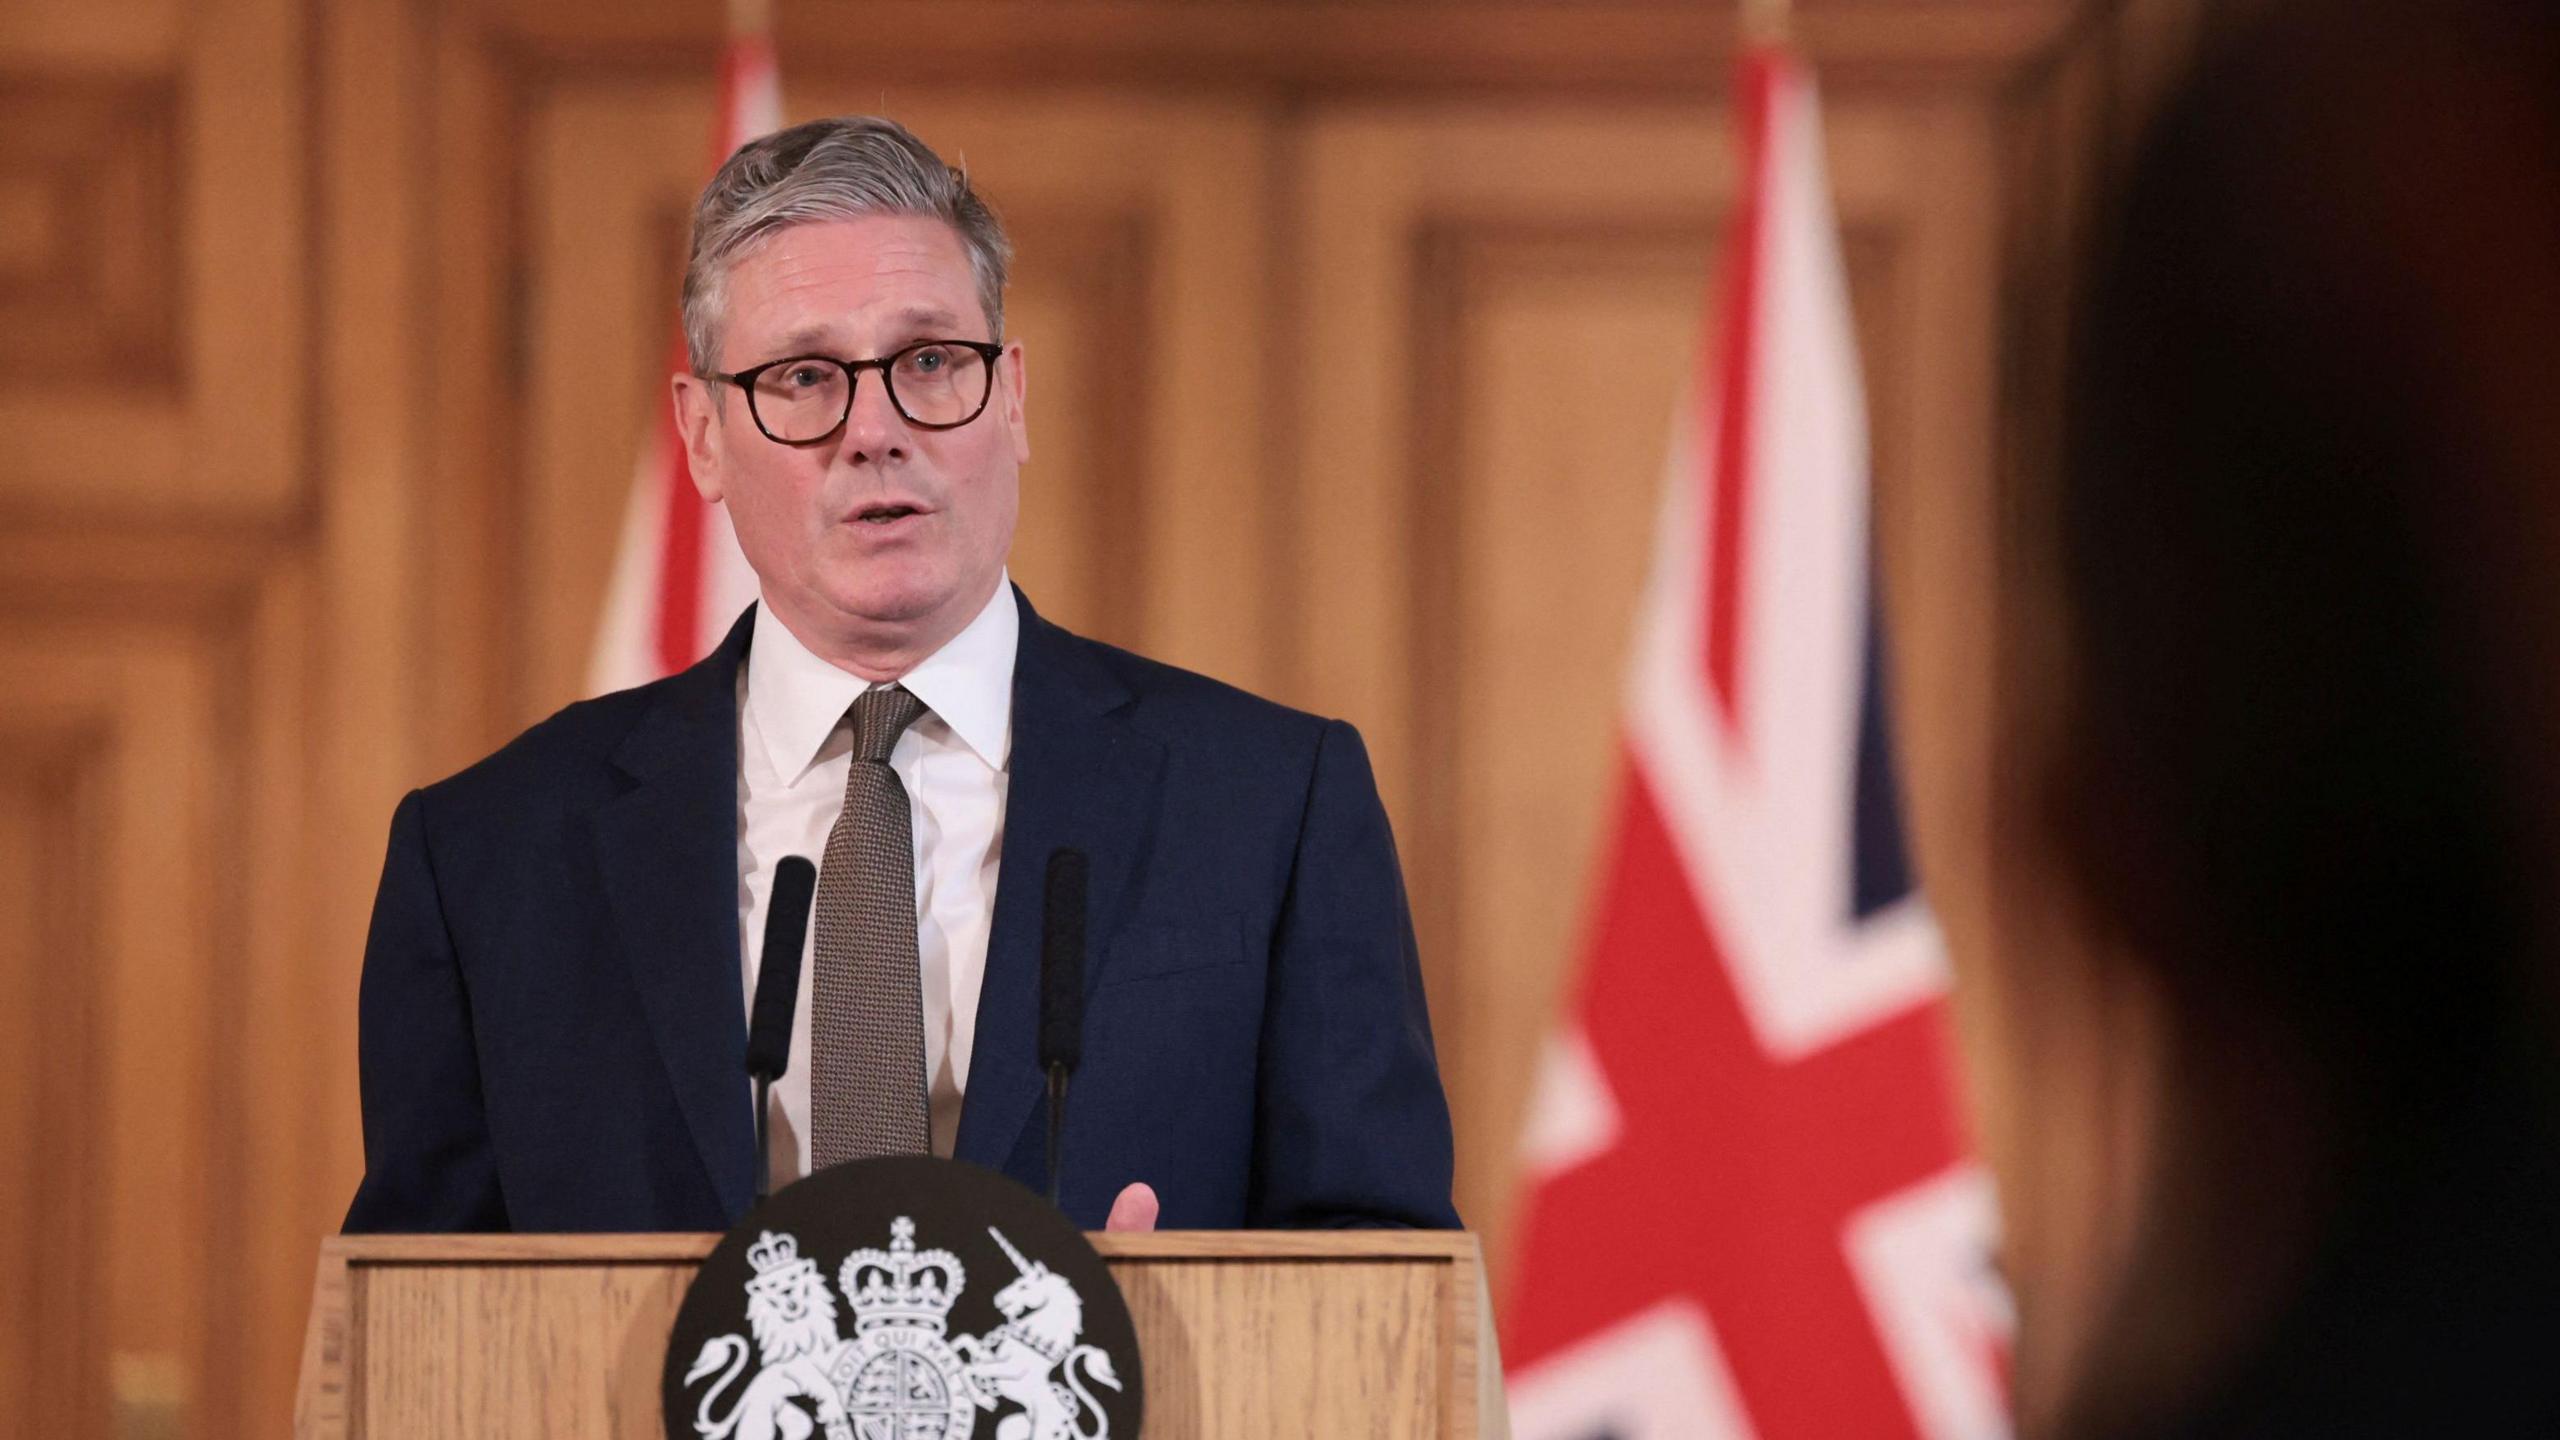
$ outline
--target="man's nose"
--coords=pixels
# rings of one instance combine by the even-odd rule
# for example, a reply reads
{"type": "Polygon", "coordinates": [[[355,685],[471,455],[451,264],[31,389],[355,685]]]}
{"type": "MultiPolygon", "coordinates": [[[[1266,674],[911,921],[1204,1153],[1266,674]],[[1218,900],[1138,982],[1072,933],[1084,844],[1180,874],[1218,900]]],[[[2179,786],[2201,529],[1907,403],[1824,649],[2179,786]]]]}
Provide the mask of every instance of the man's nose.
{"type": "Polygon", "coordinates": [[[889,399],[884,375],[874,371],[860,374],[854,384],[851,404],[844,428],[843,444],[852,463],[873,463],[906,458],[907,426],[889,399]]]}

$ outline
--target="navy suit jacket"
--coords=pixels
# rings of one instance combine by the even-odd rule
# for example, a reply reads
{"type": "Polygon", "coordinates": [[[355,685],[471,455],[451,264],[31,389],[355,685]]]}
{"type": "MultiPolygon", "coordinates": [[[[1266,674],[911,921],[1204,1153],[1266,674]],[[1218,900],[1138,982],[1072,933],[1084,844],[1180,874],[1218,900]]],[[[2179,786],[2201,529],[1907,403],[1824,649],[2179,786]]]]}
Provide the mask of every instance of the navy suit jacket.
{"type": "MultiPolygon", "coordinates": [[[[1393,842],[1357,732],[1069,633],[1040,619],[1015,592],[1021,615],[1001,869],[956,1157],[1045,1186],[1045,1085],[1035,1060],[1042,875],[1053,848],[1081,847],[1090,862],[1085,1053],[1066,1106],[1062,1204],[1075,1222],[1097,1228],[1125,1183],[1153,1184],[1166,1228],[1454,1224],[1451,1134],[1393,842]]],[[[571,706],[465,772],[407,796],[396,811],[365,958],[359,1008],[366,1173],[345,1221],[348,1231],[724,1231],[751,1205],[754,1165],[739,926],[736,682],[751,637],[751,611],[707,660],[668,680],[571,706]]]]}

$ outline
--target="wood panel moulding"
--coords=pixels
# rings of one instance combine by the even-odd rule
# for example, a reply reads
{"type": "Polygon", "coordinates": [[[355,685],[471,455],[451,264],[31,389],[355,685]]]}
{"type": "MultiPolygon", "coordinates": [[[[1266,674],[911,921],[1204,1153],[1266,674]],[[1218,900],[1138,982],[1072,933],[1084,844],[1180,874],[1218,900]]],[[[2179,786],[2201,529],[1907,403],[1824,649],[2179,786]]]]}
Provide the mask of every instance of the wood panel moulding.
{"type": "MultiPolygon", "coordinates": [[[[436,682],[415,696],[416,753],[397,778],[402,786],[449,773],[487,753],[525,723],[519,682],[535,619],[524,613],[516,580],[523,548],[525,467],[519,397],[529,366],[526,313],[535,296],[521,202],[537,124],[522,69],[470,11],[449,2],[423,7],[370,0],[358,13],[384,33],[371,47],[417,58],[388,77],[403,91],[396,103],[350,94],[347,108],[365,109],[418,153],[409,165],[383,173],[344,159],[350,192],[362,188],[409,207],[405,225],[370,251],[398,253],[410,269],[377,285],[372,308],[404,328],[421,399],[405,410],[387,409],[376,429],[414,424],[414,476],[382,476],[384,497],[421,496],[410,517],[414,537],[401,559],[414,565],[416,590],[436,600],[416,608],[412,644],[436,682]]],[[[618,443],[630,466],[638,437],[608,432],[609,415],[591,420],[597,444],[618,443]]],[[[709,122],[708,100],[681,155],[700,156],[709,122]]],[[[351,54],[331,70],[343,85],[367,67],[351,54]]],[[[660,339],[630,357],[655,359],[660,339]]],[[[575,578],[553,576],[555,589],[575,578]]]]}
{"type": "Polygon", "coordinates": [[[88,1430],[105,1381],[108,1338],[96,1290],[96,1149],[87,1117],[103,1063],[95,1042],[98,883],[106,863],[98,811],[101,720],[75,711],[45,714],[22,710],[0,713],[0,1153],[33,1161],[0,1168],[0,1260],[14,1280],[0,1290],[0,1400],[29,1434],[70,1435],[88,1430]]]}
{"type": "Polygon", "coordinates": [[[1689,363],[1716,215],[1732,174],[1714,111],[1682,107],[1518,113],[1456,107],[1415,112],[1354,112],[1318,122],[1303,147],[1297,250],[1308,266],[1298,350],[1324,359],[1304,372],[1303,430],[1322,439],[1297,468],[1299,703],[1353,718],[1369,739],[1404,852],[1459,1141],[1459,1204],[1501,1269],[1519,1110],[1584,903],[1590,838],[1609,793],[1622,644],[1649,548],[1666,428],[1689,363]],[[1573,383],[1596,374],[1614,378],[1596,393],[1573,383]]]}
{"type": "MultiPolygon", "coordinates": [[[[1736,8],[1665,0],[1547,0],[1209,0],[807,0],[778,6],[777,33],[786,65],[803,73],[896,73],[903,82],[940,87],[1005,82],[1111,87],[1247,87],[1319,95],[1503,92],[1596,97],[1699,96],[1722,89],[1740,30],[1736,8]]],[[[1970,0],[1966,3],[1914,4],[1896,0],[1808,0],[1795,8],[1799,41],[1827,74],[1898,86],[1996,81],[2021,59],[2052,49],[2069,25],[2077,0],[1970,0]]],[[[607,10],[463,0],[512,47],[555,63],[698,67],[719,38],[723,11],[698,0],[639,0],[607,10]]]]}
{"type": "Polygon", "coordinates": [[[1147,567],[1114,560],[1149,554],[1150,499],[1166,477],[1154,472],[1148,447],[1131,442],[1157,424],[1152,385],[1160,364],[1154,296],[1161,243],[1154,215],[1141,208],[1054,208],[1050,201],[1008,207],[1004,217],[1016,248],[1016,303],[1007,328],[1026,340],[1025,366],[1038,382],[1031,391],[1033,463],[1025,472],[1015,576],[1050,618],[1109,643],[1143,647],[1148,626],[1147,567]]]}
{"type": "Polygon", "coordinates": [[[495,588],[483,618],[496,628],[468,663],[493,686],[511,688],[505,714],[453,763],[475,760],[517,729],[583,694],[588,661],[640,455],[670,401],[666,366],[677,317],[665,225],[670,212],[687,213],[703,173],[711,126],[710,87],[606,70],[581,76],[520,71],[503,79],[522,126],[490,139],[506,148],[488,174],[515,187],[483,219],[515,231],[501,253],[513,258],[502,322],[513,339],[497,355],[475,357],[492,422],[511,425],[510,438],[491,447],[469,484],[488,517],[476,542],[490,549],[480,581],[495,588]]]}
{"type": "MultiPolygon", "coordinates": [[[[300,1152],[268,1145],[287,1173],[252,1173],[253,1122],[289,1132],[299,1085],[263,1085],[278,1057],[308,1048],[308,1014],[291,1006],[253,1015],[251,997],[301,994],[279,975],[300,953],[291,926],[251,914],[258,896],[275,903],[294,817],[265,802],[300,792],[274,768],[294,755],[299,708],[266,659],[295,633],[297,608],[274,605],[277,585],[292,586],[287,541],[160,532],[71,534],[21,527],[0,531],[0,664],[13,679],[0,701],[0,830],[28,830],[51,878],[32,912],[46,927],[29,947],[0,937],[1,986],[32,999],[4,1008],[40,1028],[32,1049],[43,1081],[31,1095],[54,1123],[31,1181],[76,1216],[0,1198],[0,1232],[40,1241],[35,1287],[62,1336],[35,1347],[54,1356],[35,1387],[39,1415],[70,1406],[55,1434],[104,1434],[112,1419],[226,1433],[257,1390],[279,1386],[290,1360],[255,1373],[267,1342],[299,1307],[257,1272],[276,1259],[300,1152]],[[56,1307],[66,1287],[78,1287],[80,1303],[56,1307]]],[[[19,908],[0,904],[0,931],[19,908]]]]}
{"type": "Polygon", "coordinates": [[[0,512],[0,565],[0,625],[29,626],[46,619],[110,619],[193,627],[208,638],[236,630],[260,591],[300,552],[300,535],[291,528],[256,524],[132,523],[112,527],[78,526],[0,512]]]}
{"type": "Polygon", "coordinates": [[[95,386],[126,395],[167,395],[181,383],[184,352],[179,294],[177,94],[166,76],[78,75],[0,75],[0,194],[16,197],[0,208],[0,332],[11,336],[12,354],[0,374],[0,388],[47,390],[95,386]]]}
{"type": "Polygon", "coordinates": [[[0,176],[13,175],[0,208],[23,233],[0,246],[18,278],[0,294],[0,332],[22,341],[0,376],[0,430],[13,438],[0,500],[60,515],[279,515],[308,495],[301,443],[305,293],[301,87],[296,83],[306,8],[288,0],[234,0],[199,23],[166,7],[110,7],[143,48],[167,52],[146,64],[104,42],[103,29],[70,16],[78,0],[19,0],[0,27],[0,176]]]}
{"type": "Polygon", "coordinates": [[[1512,1147],[1535,1068],[1524,1064],[1551,1028],[1553,998],[1579,938],[1592,844],[1612,792],[1622,657],[1651,543],[1664,434],[1690,364],[1694,318],[1716,231],[1711,214],[1430,222],[1415,239],[1411,457],[1407,501],[1421,545],[1410,566],[1411,766],[1403,846],[1460,1141],[1462,1214],[1497,1237],[1508,1233],[1512,1147]]]}
{"type": "Polygon", "coordinates": [[[214,1362],[205,1321],[233,1240],[211,1222],[205,1095],[213,1027],[201,1022],[210,986],[197,934],[220,923],[210,912],[190,732],[201,721],[200,696],[182,652],[159,641],[95,626],[56,628],[42,639],[0,634],[0,661],[19,682],[0,711],[0,742],[47,767],[33,784],[0,783],[1,829],[27,831],[45,886],[30,944],[8,943],[6,987],[29,1003],[9,1008],[46,1079],[26,1098],[46,1108],[42,1164],[11,1185],[0,1222],[29,1245],[29,1289],[62,1312],[38,1311],[22,1346],[63,1366],[28,1377],[38,1413],[57,1413],[67,1423],[50,1433],[105,1433],[113,1379],[146,1367],[200,1378],[214,1362]]]}

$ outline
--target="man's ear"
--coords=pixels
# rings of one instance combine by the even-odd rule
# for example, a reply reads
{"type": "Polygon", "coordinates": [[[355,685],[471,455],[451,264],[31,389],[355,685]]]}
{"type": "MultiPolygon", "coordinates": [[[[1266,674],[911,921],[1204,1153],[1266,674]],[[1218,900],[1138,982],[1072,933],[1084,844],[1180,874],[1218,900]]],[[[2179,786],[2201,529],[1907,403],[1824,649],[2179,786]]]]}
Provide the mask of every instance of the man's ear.
{"type": "Polygon", "coordinates": [[[684,449],[693,485],[706,503],[717,503],[724,497],[720,450],[714,433],[722,424],[719,395],[712,382],[681,371],[672,377],[670,399],[679,440],[684,449]]]}
{"type": "Polygon", "coordinates": [[[1002,364],[999,386],[1004,417],[1013,436],[1017,466],[1030,460],[1025,413],[1027,382],[1023,361],[1023,349],[1018,340],[1007,347],[1004,358],[1010,364],[1002,364]]]}

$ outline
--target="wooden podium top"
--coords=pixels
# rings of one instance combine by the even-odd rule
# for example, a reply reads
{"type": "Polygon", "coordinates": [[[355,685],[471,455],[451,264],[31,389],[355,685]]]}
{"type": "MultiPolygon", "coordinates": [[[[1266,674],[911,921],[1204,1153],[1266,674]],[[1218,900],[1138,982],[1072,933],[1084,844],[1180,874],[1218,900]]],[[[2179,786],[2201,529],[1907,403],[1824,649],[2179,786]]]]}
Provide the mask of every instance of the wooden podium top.
{"type": "MultiPolygon", "coordinates": [[[[296,1408],[298,1440],[511,1435],[656,1440],[664,1434],[658,1393],[667,1335],[694,1270],[720,1238],[710,1234],[418,1236],[336,1237],[323,1242],[296,1408]]],[[[1474,1440],[1507,1432],[1476,1237],[1463,1231],[1178,1231],[1089,1236],[1126,1296],[1146,1360],[1146,1435],[1155,1440],[1347,1434],[1474,1440]]]]}
{"type": "MultiPolygon", "coordinates": [[[[1462,1265],[1478,1259],[1479,1245],[1472,1232],[1408,1230],[1168,1231],[1137,1233],[1088,1232],[1087,1239],[1106,1261],[1220,1260],[1433,1261],[1462,1265]]],[[[665,1264],[702,1261],[722,1237],[712,1233],[369,1235],[329,1237],[322,1244],[322,1255],[357,1264],[560,1263],[620,1263],[665,1264]]]]}

